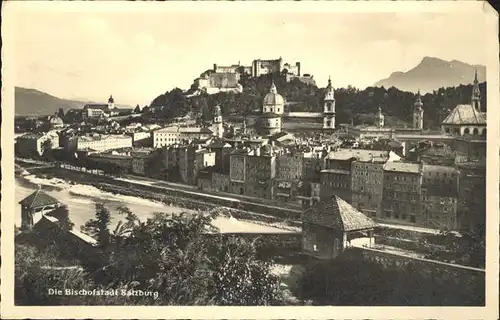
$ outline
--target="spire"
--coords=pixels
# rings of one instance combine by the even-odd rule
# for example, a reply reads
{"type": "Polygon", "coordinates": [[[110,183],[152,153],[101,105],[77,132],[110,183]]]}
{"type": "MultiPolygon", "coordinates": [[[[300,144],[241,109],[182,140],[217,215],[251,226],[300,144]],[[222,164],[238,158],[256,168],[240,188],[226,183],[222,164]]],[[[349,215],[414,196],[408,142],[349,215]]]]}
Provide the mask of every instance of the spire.
{"type": "Polygon", "coordinates": [[[332,86],[331,82],[331,78],[329,75],[328,82],[328,86],[326,87],[331,88],[332,86]]]}
{"type": "Polygon", "coordinates": [[[475,70],[475,76],[474,83],[477,83],[478,82],[477,73],[477,67],[475,70]]]}
{"type": "Polygon", "coordinates": [[[421,98],[420,89],[418,89],[415,105],[415,106],[419,107],[423,106],[423,104],[421,100],[421,98]]]}
{"type": "Polygon", "coordinates": [[[114,103],[114,99],[112,95],[111,94],[108,100],[108,103],[114,103]]]}
{"type": "Polygon", "coordinates": [[[275,94],[277,93],[277,89],[274,82],[274,78],[272,81],[272,83],[270,88],[270,92],[275,94]]]}

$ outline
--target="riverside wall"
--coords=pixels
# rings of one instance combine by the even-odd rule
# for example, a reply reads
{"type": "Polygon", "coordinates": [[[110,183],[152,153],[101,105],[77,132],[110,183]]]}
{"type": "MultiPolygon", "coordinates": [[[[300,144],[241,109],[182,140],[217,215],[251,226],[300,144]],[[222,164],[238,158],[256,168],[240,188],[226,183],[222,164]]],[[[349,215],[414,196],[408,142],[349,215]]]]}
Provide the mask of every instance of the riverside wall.
{"type": "Polygon", "coordinates": [[[60,168],[50,168],[37,171],[42,174],[72,181],[78,183],[93,186],[103,191],[118,194],[140,197],[191,210],[209,210],[218,207],[226,207],[226,213],[238,219],[253,220],[266,225],[278,223],[291,228],[297,228],[302,225],[298,222],[300,214],[296,212],[275,207],[267,207],[266,205],[227,199],[223,197],[212,197],[198,192],[194,193],[187,190],[168,188],[132,183],[120,180],[116,180],[111,177],[60,168]]]}
{"type": "Polygon", "coordinates": [[[391,269],[409,276],[419,279],[418,283],[421,283],[421,288],[414,288],[421,291],[439,296],[444,290],[448,296],[445,300],[452,301],[458,305],[462,306],[475,305],[484,305],[485,297],[485,270],[432,260],[411,257],[403,254],[399,254],[368,248],[352,248],[349,253],[361,261],[366,260],[378,263],[385,269],[391,269]],[[432,288],[427,288],[426,284],[432,285],[432,288]]]}

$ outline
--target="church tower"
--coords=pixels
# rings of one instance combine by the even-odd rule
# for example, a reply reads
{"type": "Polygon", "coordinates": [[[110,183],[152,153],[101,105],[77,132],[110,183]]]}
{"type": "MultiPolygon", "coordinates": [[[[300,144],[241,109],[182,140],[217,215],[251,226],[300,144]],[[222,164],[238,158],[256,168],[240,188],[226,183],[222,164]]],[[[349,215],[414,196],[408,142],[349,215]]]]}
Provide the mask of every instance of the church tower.
{"type": "Polygon", "coordinates": [[[477,77],[477,69],[475,72],[475,78],[473,84],[471,102],[472,106],[476,112],[481,112],[481,97],[478,80],[477,77]]]}
{"type": "Polygon", "coordinates": [[[222,119],[222,115],[220,106],[216,105],[218,106],[215,106],[213,123],[214,133],[214,135],[220,138],[224,137],[223,136],[224,131],[222,119]]]}
{"type": "Polygon", "coordinates": [[[111,94],[108,100],[108,107],[110,110],[114,108],[114,99],[112,95],[111,94]]]}
{"type": "Polygon", "coordinates": [[[381,107],[378,108],[377,121],[377,126],[381,128],[382,127],[384,127],[385,118],[382,112],[381,107]]]}
{"type": "Polygon", "coordinates": [[[335,129],[335,104],[334,89],[331,84],[331,79],[329,78],[327,87],[326,88],[325,96],[324,100],[323,121],[323,129],[335,129]]]}
{"type": "Polygon", "coordinates": [[[423,129],[423,112],[424,114],[423,105],[421,98],[420,91],[418,91],[417,96],[416,102],[414,103],[413,118],[413,127],[419,129],[423,129]]]}

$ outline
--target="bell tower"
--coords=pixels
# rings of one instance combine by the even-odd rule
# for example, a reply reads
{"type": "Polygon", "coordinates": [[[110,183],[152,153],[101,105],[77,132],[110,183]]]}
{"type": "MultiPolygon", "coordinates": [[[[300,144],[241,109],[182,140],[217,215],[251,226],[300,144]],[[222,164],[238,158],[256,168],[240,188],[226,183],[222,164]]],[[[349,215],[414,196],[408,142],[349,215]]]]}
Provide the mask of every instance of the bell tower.
{"type": "Polygon", "coordinates": [[[380,127],[384,127],[385,118],[382,112],[382,111],[381,107],[378,108],[377,121],[377,126],[380,127]]]}
{"type": "Polygon", "coordinates": [[[224,130],[223,125],[222,118],[221,107],[219,106],[215,106],[213,122],[215,134],[217,137],[222,138],[224,130]]]}
{"type": "Polygon", "coordinates": [[[332,130],[335,129],[335,104],[334,89],[332,86],[330,77],[329,76],[328,84],[326,88],[324,101],[323,120],[323,129],[328,129],[332,130]]]}
{"type": "Polygon", "coordinates": [[[413,127],[419,129],[423,129],[423,115],[424,111],[423,108],[423,104],[421,100],[420,89],[417,94],[416,102],[414,103],[413,118],[413,127]]]}
{"type": "Polygon", "coordinates": [[[471,104],[476,112],[481,112],[481,97],[477,75],[477,69],[475,72],[475,76],[473,84],[471,102],[471,104]]]}

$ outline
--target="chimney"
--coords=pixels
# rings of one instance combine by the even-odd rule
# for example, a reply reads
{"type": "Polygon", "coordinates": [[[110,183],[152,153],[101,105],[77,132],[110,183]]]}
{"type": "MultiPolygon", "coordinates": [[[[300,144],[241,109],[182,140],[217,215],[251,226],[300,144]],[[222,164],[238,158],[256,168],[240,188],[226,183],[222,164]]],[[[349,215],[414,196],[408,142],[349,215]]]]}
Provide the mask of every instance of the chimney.
{"type": "Polygon", "coordinates": [[[216,72],[217,68],[217,64],[214,63],[213,66],[213,71],[216,72]]]}

